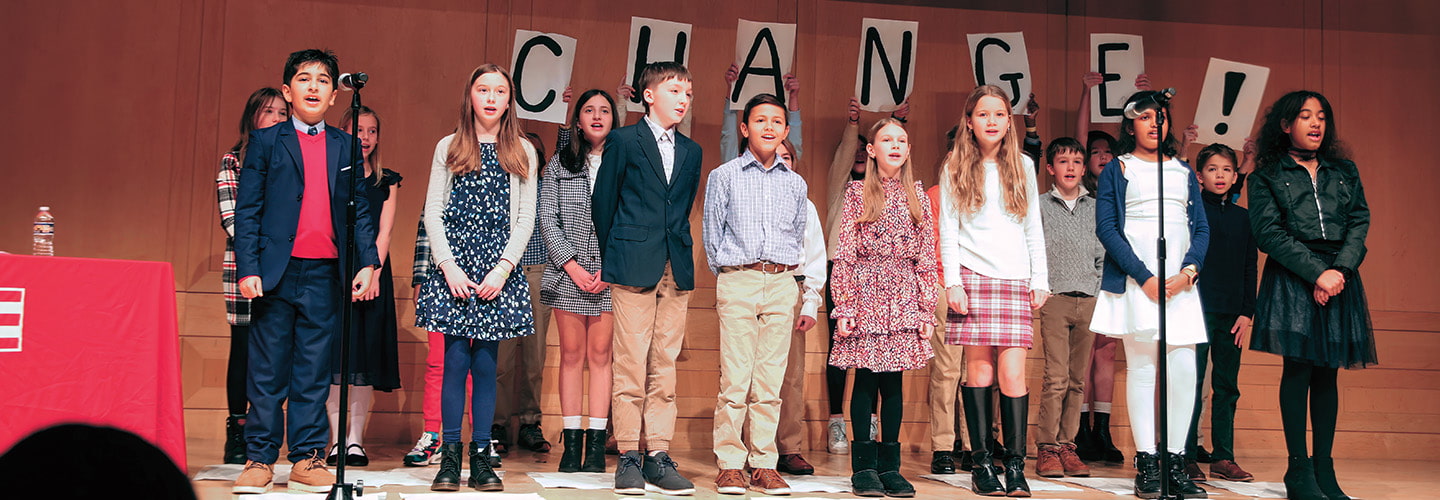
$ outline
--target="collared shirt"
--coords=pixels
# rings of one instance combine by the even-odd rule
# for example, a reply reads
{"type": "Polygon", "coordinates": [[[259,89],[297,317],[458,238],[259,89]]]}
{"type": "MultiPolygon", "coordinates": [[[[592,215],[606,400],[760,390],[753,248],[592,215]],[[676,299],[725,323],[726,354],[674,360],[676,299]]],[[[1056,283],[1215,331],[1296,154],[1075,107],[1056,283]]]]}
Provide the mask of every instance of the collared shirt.
{"type": "Polygon", "coordinates": [[[718,274],[722,267],[746,265],[764,261],[785,265],[803,264],[806,217],[807,184],[803,178],[777,157],[773,165],[767,169],[747,150],[743,155],[720,166],[710,174],[706,189],[703,223],[703,240],[711,270],[718,274]]]}
{"type": "Polygon", "coordinates": [[[676,146],[673,127],[669,129],[662,128],[647,116],[643,120],[656,138],[658,148],[662,158],[663,167],[667,184],[671,181],[673,177],[675,150],[676,146]]]}
{"type": "Polygon", "coordinates": [[[306,124],[295,115],[291,115],[291,120],[293,125],[299,134],[304,134],[309,135],[308,129],[312,127],[316,128],[316,135],[323,134],[326,128],[324,120],[316,124],[306,124]]]}

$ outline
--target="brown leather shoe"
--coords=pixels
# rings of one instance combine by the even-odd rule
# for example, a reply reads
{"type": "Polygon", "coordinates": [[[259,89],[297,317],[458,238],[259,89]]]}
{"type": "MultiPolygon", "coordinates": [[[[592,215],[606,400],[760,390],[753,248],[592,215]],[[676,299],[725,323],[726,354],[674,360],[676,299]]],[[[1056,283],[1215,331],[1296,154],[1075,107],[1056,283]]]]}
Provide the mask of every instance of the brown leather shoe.
{"type": "Polygon", "coordinates": [[[776,467],[778,471],[794,475],[812,475],[815,471],[814,467],[809,463],[799,454],[786,454],[780,456],[776,467]]]}
{"type": "Polygon", "coordinates": [[[1037,474],[1042,477],[1062,477],[1066,474],[1061,463],[1059,446],[1047,444],[1039,446],[1037,455],[1036,470],[1037,474]]]}
{"type": "Polygon", "coordinates": [[[1232,460],[1216,460],[1210,466],[1211,475],[1218,479],[1241,482],[1249,482],[1254,480],[1254,476],[1241,468],[1237,463],[1232,460]]]}
{"type": "Polygon", "coordinates": [[[335,476],[326,469],[325,461],[321,454],[321,450],[317,449],[313,452],[312,456],[293,464],[289,478],[288,489],[314,493],[329,493],[335,482],[335,476]]]}
{"type": "Polygon", "coordinates": [[[268,464],[247,460],[244,468],[232,487],[232,494],[261,494],[269,492],[273,485],[273,464],[268,464]]]}
{"type": "Polygon", "coordinates": [[[777,496],[780,495],[791,495],[791,490],[787,482],[784,481],[775,469],[769,469],[757,468],[752,471],[750,483],[751,487],[762,492],[767,495],[777,496]]]}
{"type": "Polygon", "coordinates": [[[1207,480],[1206,476],[1199,466],[1197,462],[1192,460],[1186,459],[1184,467],[1184,471],[1192,482],[1203,482],[1207,480]]]}
{"type": "Polygon", "coordinates": [[[721,494],[734,495],[744,495],[747,490],[748,484],[741,469],[721,469],[717,477],[716,482],[717,492],[721,494]]]}
{"type": "Polygon", "coordinates": [[[1090,468],[1082,461],[1078,455],[1076,444],[1071,443],[1061,445],[1059,452],[1059,460],[1066,476],[1087,477],[1091,474],[1090,468]]]}

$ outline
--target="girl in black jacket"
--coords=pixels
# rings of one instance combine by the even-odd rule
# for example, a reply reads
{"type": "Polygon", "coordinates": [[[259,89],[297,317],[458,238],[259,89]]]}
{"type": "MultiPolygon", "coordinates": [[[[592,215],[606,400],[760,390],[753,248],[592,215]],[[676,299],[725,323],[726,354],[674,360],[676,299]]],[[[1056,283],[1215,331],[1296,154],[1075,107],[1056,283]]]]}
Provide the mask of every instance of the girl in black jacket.
{"type": "Polygon", "coordinates": [[[1285,479],[1289,499],[1348,499],[1337,485],[1331,456],[1338,410],[1337,370],[1377,363],[1369,312],[1358,268],[1364,258],[1370,215],[1357,169],[1340,147],[1333,110],[1323,95],[1309,91],[1294,91],[1280,98],[1268,112],[1260,136],[1260,158],[1249,189],[1250,221],[1259,249],[1268,255],[1258,294],[1251,349],[1273,353],[1285,357],[1279,392],[1281,415],[1290,462],[1285,479]],[[1313,461],[1307,454],[1305,437],[1307,394],[1311,412],[1314,447],[1313,461]]]}

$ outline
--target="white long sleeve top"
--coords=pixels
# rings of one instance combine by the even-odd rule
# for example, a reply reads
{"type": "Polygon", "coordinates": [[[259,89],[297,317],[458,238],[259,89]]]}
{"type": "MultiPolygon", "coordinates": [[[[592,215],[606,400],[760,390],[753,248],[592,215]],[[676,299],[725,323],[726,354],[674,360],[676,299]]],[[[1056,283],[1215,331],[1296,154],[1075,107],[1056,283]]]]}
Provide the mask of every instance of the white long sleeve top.
{"type": "Polygon", "coordinates": [[[1017,220],[1005,210],[997,164],[992,161],[985,161],[984,188],[985,201],[977,212],[963,216],[958,212],[948,174],[941,174],[940,254],[944,273],[943,282],[947,288],[961,285],[961,265],[987,277],[1002,279],[1030,279],[1030,289],[1048,292],[1049,284],[1045,245],[1037,185],[1032,160],[1022,156],[1027,196],[1027,216],[1022,220],[1017,220]]]}

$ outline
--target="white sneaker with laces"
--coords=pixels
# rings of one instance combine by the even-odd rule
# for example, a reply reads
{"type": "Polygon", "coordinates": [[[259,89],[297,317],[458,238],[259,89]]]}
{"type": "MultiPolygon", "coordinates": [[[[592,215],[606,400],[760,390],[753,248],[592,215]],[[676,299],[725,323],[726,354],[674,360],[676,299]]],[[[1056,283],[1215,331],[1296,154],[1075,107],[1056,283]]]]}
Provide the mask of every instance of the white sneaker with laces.
{"type": "Polygon", "coordinates": [[[832,418],[829,422],[828,429],[827,449],[831,454],[844,455],[849,454],[850,450],[850,444],[845,432],[845,423],[843,419],[832,418]]]}

